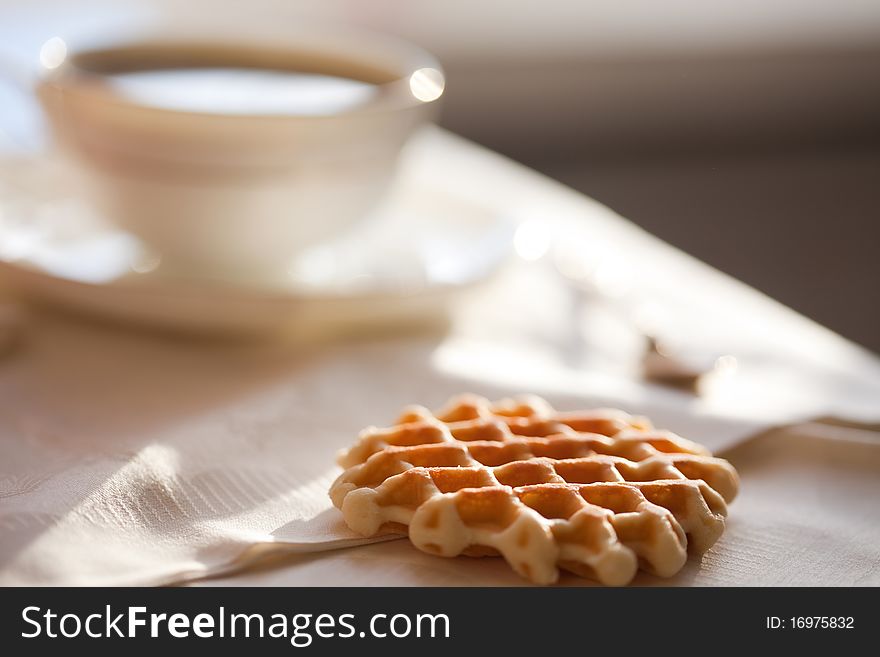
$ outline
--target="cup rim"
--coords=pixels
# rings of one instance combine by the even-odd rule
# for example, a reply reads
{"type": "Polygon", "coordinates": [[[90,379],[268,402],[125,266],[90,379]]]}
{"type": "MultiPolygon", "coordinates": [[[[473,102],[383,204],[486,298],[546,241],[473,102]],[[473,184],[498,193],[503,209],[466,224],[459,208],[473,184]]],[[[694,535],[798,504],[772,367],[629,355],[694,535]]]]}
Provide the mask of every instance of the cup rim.
{"type": "MultiPolygon", "coordinates": [[[[256,34],[216,34],[189,30],[100,41],[74,48],[57,67],[41,69],[38,86],[86,102],[92,101],[110,107],[132,111],[147,112],[171,118],[193,117],[203,121],[221,122],[264,121],[328,121],[434,105],[441,99],[445,88],[445,73],[436,58],[421,47],[398,37],[363,29],[338,26],[311,26],[276,35],[256,34]],[[168,56],[175,52],[210,58],[221,52],[236,53],[254,58],[300,58],[311,55],[323,57],[325,62],[341,65],[344,61],[364,70],[387,73],[390,79],[374,82],[379,90],[374,98],[353,107],[325,114],[309,114],[290,112],[215,112],[158,106],[129,99],[100,84],[82,84],[86,81],[98,82],[102,77],[101,71],[93,71],[82,64],[83,58],[109,57],[125,52],[168,56]],[[439,89],[437,96],[427,99],[417,96],[413,87],[414,75],[432,75],[439,89]],[[356,61],[362,58],[373,61],[356,61]]],[[[269,67],[284,70],[283,66],[269,67]]]]}

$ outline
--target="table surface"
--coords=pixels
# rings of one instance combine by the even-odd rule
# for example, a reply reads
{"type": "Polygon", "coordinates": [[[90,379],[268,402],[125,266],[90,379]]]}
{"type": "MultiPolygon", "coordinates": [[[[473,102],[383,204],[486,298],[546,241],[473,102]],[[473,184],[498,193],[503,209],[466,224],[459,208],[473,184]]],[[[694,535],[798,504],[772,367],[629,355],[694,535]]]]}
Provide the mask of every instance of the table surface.
{"type": "MultiPolygon", "coordinates": [[[[466,385],[477,391],[530,390],[556,398],[613,404],[650,415],[657,423],[717,449],[733,448],[749,434],[772,425],[831,415],[867,421],[880,419],[880,360],[874,355],[655,238],[599,204],[532,171],[441,130],[429,129],[408,147],[403,166],[404,179],[441,186],[498,212],[549,230],[556,238],[570,242],[607,281],[625,281],[629,293],[618,303],[649,301],[664,330],[689,351],[736,355],[740,371],[723,387],[702,398],[643,383],[634,373],[641,342],[565,286],[544,260],[514,263],[478,292],[459,301],[448,334],[425,342],[379,338],[362,349],[363,341],[326,350],[302,348],[289,353],[270,347],[230,348],[182,342],[119,330],[38,311],[29,326],[25,349],[0,363],[0,445],[8,457],[0,472],[0,486],[24,490],[51,475],[33,467],[35,454],[77,460],[70,476],[93,467],[97,483],[78,481],[70,494],[83,496],[78,512],[95,500],[95,489],[135,466],[146,452],[156,464],[173,469],[188,446],[216,432],[217,446],[245,432],[262,445],[282,445],[290,426],[324,427],[333,440],[343,441],[353,422],[380,422],[405,403],[439,404],[451,392],[466,385]],[[114,463],[98,467],[89,455],[112,446],[114,463]],[[342,372],[349,387],[340,391],[333,376],[342,372]],[[269,417],[288,423],[287,428],[270,425],[269,417]],[[35,447],[25,458],[18,449],[35,447]],[[293,398],[302,408],[289,410],[293,398]]],[[[285,561],[272,569],[240,574],[220,581],[232,584],[388,583],[351,575],[351,563],[334,571],[333,562],[356,551],[366,568],[375,569],[370,559],[422,564],[399,581],[409,583],[449,582],[447,573],[437,579],[425,574],[437,568],[404,543],[396,542],[307,557],[313,568],[285,561]]],[[[761,510],[761,497],[777,486],[789,491],[773,509],[780,514],[811,486],[810,464],[769,477],[751,452],[741,455],[745,480],[756,482],[741,508],[761,510]]],[[[876,461],[871,455],[827,508],[829,517],[839,517],[846,500],[872,491],[876,461]]],[[[877,555],[854,555],[847,582],[876,582],[876,572],[861,565],[877,555]]],[[[51,550],[52,533],[38,527],[27,536],[32,547],[51,550]]],[[[311,446],[310,457],[331,463],[333,451],[345,442],[311,446]]],[[[731,538],[746,553],[762,549],[761,539],[731,538]]],[[[510,583],[495,564],[487,567],[488,580],[510,583]]],[[[831,487],[849,465],[821,473],[831,487]]],[[[740,581],[755,581],[758,571],[750,561],[740,581]]],[[[790,524],[792,533],[805,526],[800,516],[790,524]]],[[[524,232],[520,239],[537,239],[544,232],[524,232]]],[[[879,544],[869,525],[863,534],[879,544]]],[[[0,498],[0,524],[5,521],[3,502],[0,498]]]]}

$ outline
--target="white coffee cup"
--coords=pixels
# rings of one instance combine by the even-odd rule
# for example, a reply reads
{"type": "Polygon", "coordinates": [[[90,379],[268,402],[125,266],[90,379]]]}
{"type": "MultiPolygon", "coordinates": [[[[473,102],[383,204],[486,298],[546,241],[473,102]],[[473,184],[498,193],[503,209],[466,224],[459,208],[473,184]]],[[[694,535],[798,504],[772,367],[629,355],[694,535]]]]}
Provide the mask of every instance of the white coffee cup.
{"type": "Polygon", "coordinates": [[[164,270],[189,276],[238,281],[276,276],[301,250],[343,232],[368,215],[390,185],[400,149],[417,127],[431,118],[444,86],[443,74],[435,59],[419,48],[384,36],[327,28],[307,31],[285,39],[179,36],[116,44],[51,56],[36,90],[56,140],[80,177],[85,194],[108,219],[136,235],[161,257],[164,270]],[[368,81],[372,92],[365,101],[328,114],[193,111],[151,104],[118,92],[108,81],[115,72],[167,66],[222,66],[291,70],[346,76],[368,81]]]}

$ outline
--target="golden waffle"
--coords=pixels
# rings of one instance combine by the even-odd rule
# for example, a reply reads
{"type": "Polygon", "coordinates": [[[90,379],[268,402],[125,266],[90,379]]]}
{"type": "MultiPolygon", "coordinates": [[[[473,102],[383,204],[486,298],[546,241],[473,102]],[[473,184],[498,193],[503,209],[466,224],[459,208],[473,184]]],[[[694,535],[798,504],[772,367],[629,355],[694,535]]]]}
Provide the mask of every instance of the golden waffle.
{"type": "Polygon", "coordinates": [[[407,408],[392,428],[366,428],[354,446],[340,454],[339,461],[345,470],[332,485],[329,495],[351,529],[367,536],[383,532],[407,533],[415,547],[437,555],[503,556],[516,572],[539,584],[556,582],[559,567],[609,585],[624,585],[632,579],[638,568],[668,578],[683,567],[689,551],[699,553],[711,547],[723,531],[727,505],[737,494],[739,476],[726,460],[711,457],[708,449],[670,433],[655,430],[647,419],[608,409],[567,413],[555,411],[545,400],[531,396],[492,402],[474,395],[461,395],[436,414],[420,406],[407,408]]]}

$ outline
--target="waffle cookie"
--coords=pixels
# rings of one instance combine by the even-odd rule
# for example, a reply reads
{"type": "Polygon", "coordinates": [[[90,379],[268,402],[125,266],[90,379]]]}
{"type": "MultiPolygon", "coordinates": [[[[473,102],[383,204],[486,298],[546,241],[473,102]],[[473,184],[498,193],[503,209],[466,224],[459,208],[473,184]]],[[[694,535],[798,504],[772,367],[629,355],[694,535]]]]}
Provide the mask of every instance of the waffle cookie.
{"type": "Polygon", "coordinates": [[[406,533],[417,548],[436,555],[503,556],[517,573],[541,585],[556,582],[561,568],[610,586],[630,583],[639,568],[666,578],[681,570],[689,552],[700,553],[711,547],[723,531],[727,505],[737,495],[738,475],[727,461],[712,457],[707,449],[668,432],[655,430],[647,419],[608,409],[559,413],[541,398],[531,396],[492,402],[474,395],[461,395],[435,414],[420,405],[406,408],[395,425],[388,428],[368,427],[352,447],[340,454],[339,462],[345,470],[331,486],[330,497],[351,529],[366,536],[392,532],[406,533]]]}

